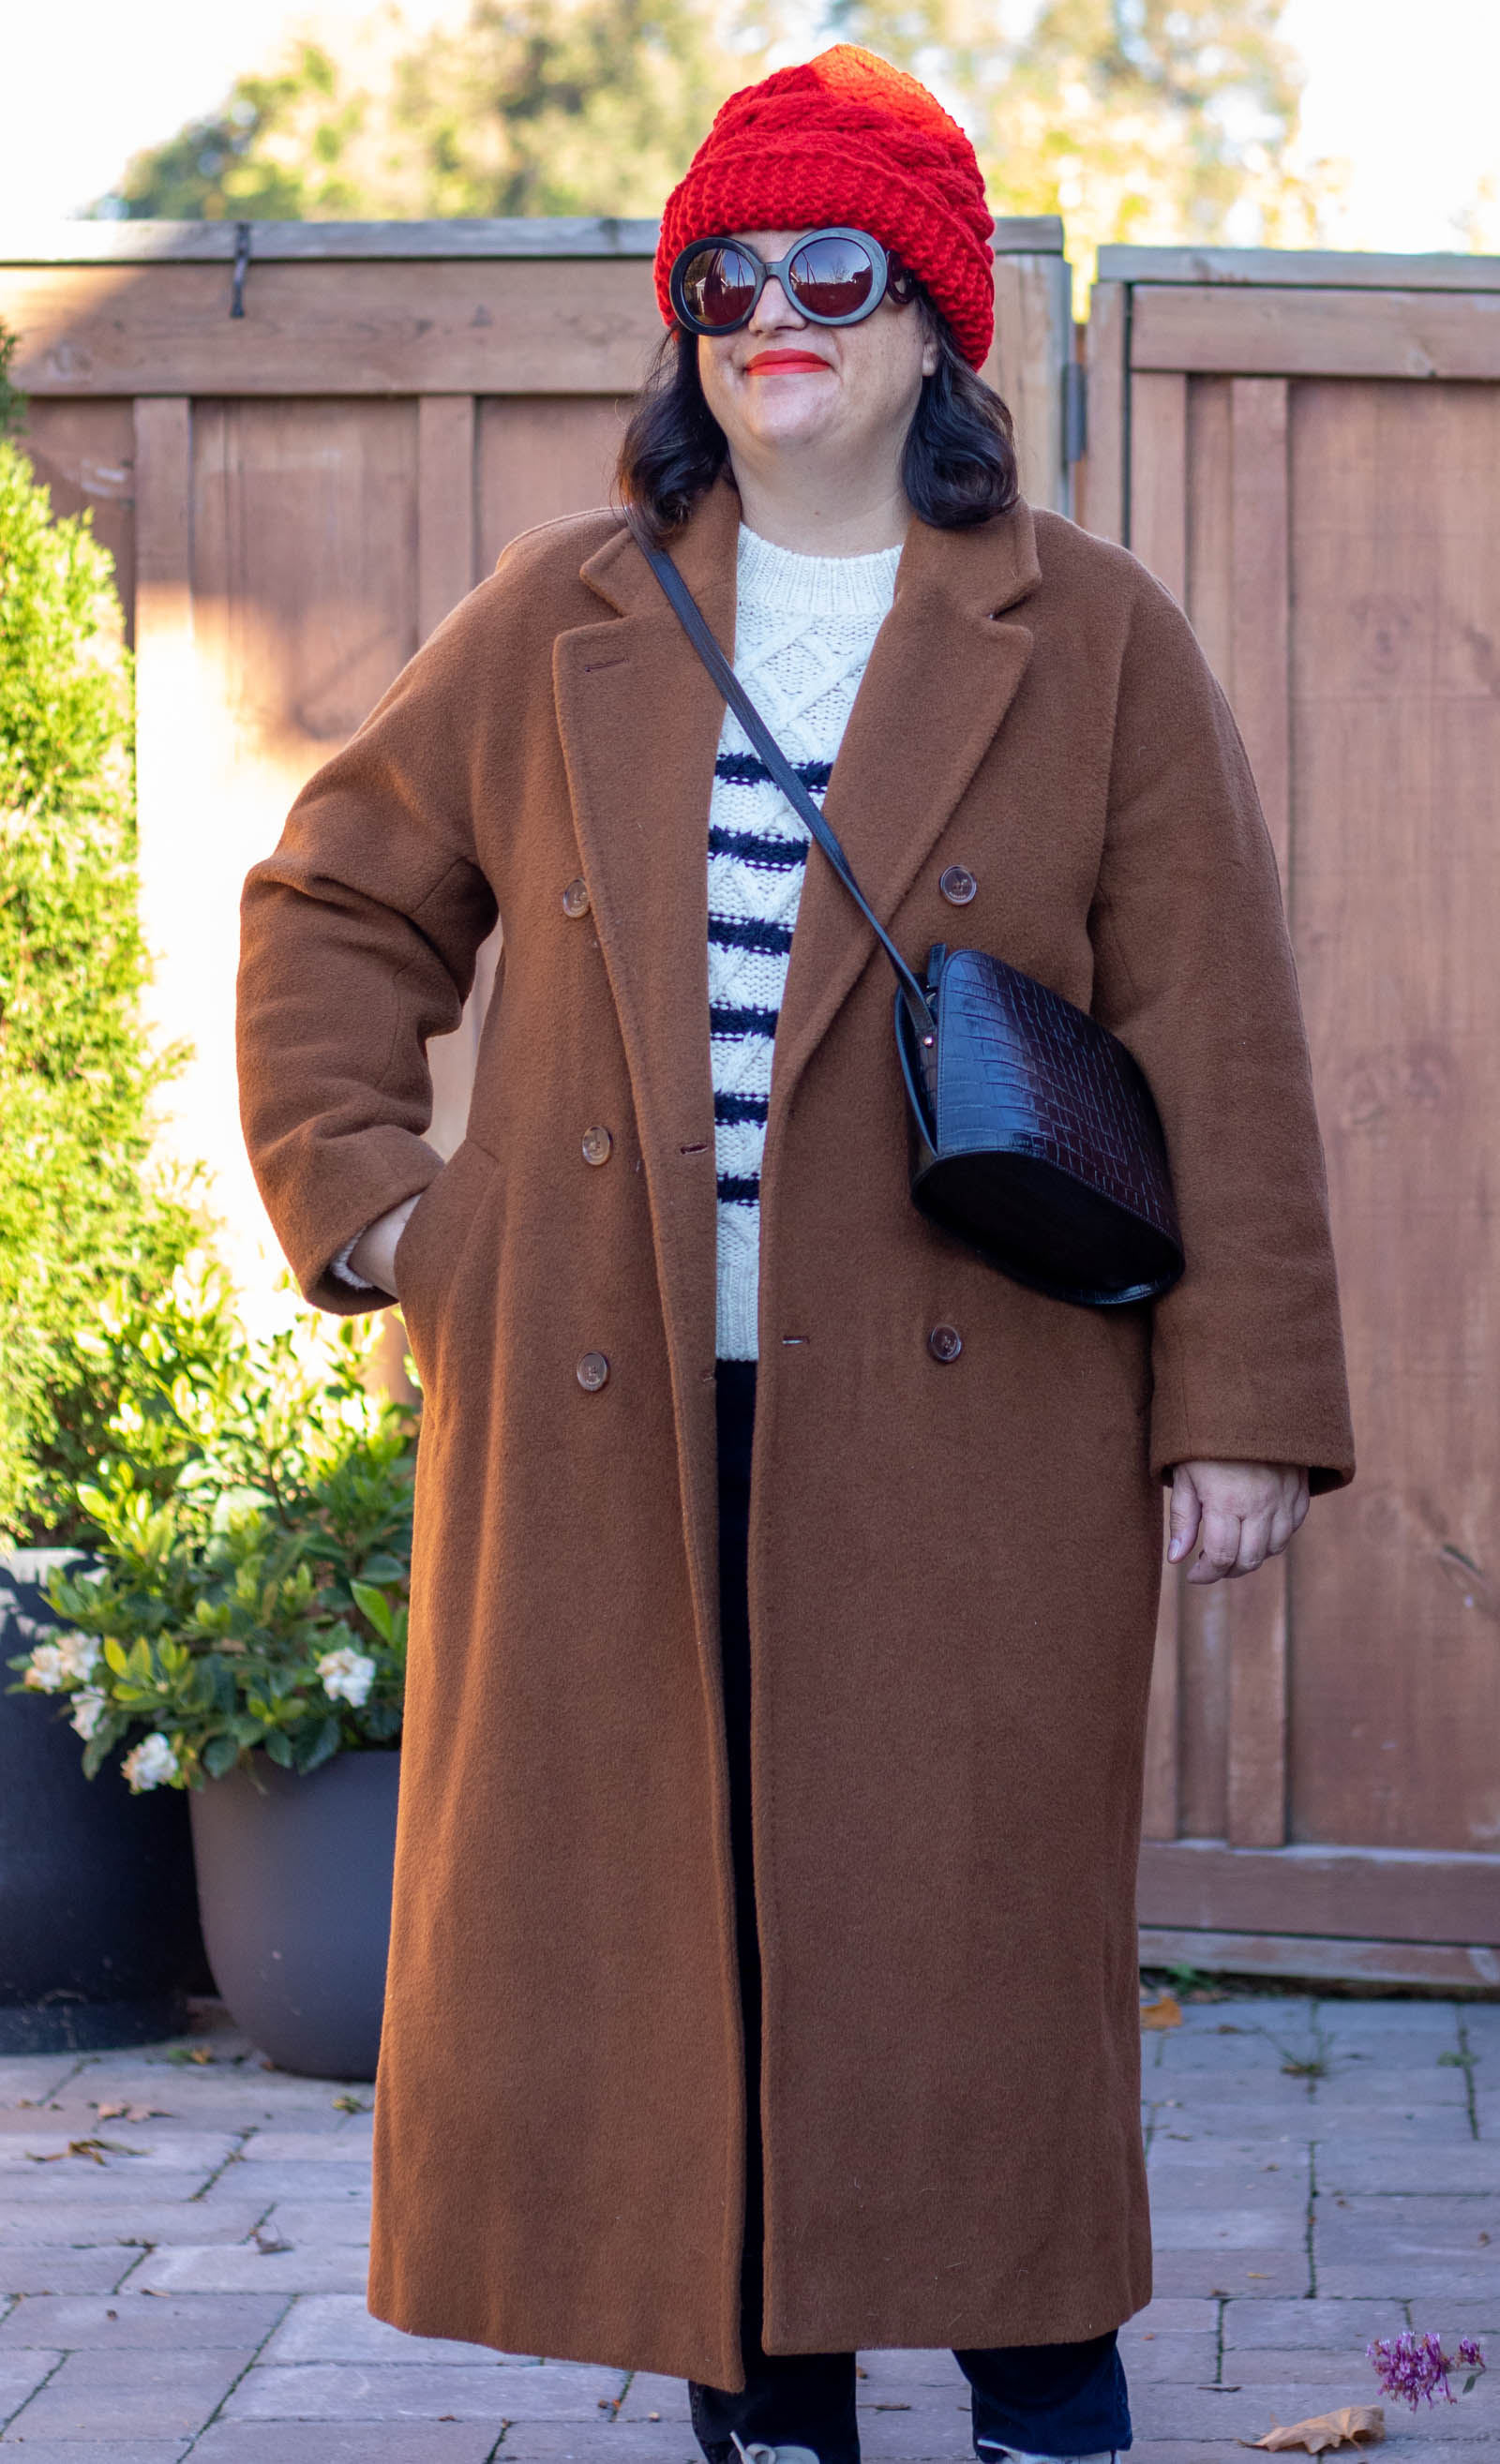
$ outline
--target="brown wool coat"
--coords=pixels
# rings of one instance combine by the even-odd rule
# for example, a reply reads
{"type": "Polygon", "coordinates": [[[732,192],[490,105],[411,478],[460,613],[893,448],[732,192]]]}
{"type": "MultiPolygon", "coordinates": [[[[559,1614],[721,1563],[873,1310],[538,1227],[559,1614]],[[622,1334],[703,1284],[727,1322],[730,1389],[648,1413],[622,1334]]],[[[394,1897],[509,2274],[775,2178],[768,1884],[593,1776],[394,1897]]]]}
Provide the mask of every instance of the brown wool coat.
{"type": "MultiPolygon", "coordinates": [[[[914,527],[827,798],[867,893],[912,955],[938,937],[985,945],[1099,1014],[1140,1057],[1165,1118],[1190,1265],[1156,1313],[1077,1309],[1025,1291],[919,1219],[909,1200],[887,962],[817,854],[809,864],[779,1033],[763,1172],[760,1388],[751,1544],[756,1858],[763,1950],[766,2344],[776,2352],[1083,2339],[1114,2326],[1149,2298],[1149,2224],[1140,2148],[1134,1875],[1166,1467],[1187,1456],[1295,1461],[1335,1485],[1353,1466],[1319,1137],[1273,862],[1236,731],[1180,610],[1126,553],[1026,508],[967,534],[914,527]],[[960,917],[938,890],[953,862],[980,883],[960,917]],[[941,1321],[963,1335],[947,1365],[927,1344],[941,1321]]],[[[741,2384],[738,2305],[745,2129],[717,1650],[714,1133],[706,998],[705,822],[722,706],[618,518],[601,511],[519,539],[306,790],[245,894],[241,1016],[245,1132],[268,1205],[305,1291],[328,1309],[359,1308],[328,1263],[374,1217],[422,1188],[396,1271],[426,1393],[392,1957],[380,2084],[371,2306],[414,2332],[741,2384]],[[452,1027],[497,907],[505,944],[464,1144],[444,1169],[429,1146],[424,1039],[452,1027]],[[603,1169],[580,1152],[591,1125],[614,1140],[603,1169]],[[585,1391],[577,1362],[607,1355],[603,1389],[585,1391]]],[[[675,551],[725,647],[733,643],[737,498],[720,483],[675,551]]]]}

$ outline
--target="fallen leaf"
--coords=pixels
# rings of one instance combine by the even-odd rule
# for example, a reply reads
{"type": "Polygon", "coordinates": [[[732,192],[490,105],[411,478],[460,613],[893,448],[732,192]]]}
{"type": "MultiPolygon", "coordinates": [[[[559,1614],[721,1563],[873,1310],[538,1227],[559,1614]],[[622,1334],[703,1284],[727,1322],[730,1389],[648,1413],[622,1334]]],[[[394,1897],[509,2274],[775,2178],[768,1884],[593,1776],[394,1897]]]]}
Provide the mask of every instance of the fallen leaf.
{"type": "Polygon", "coordinates": [[[1165,1991],[1154,2003],[1142,2004],[1140,2008],[1140,2024],[1143,2030],[1158,2031],[1176,2028],[1182,2024],[1182,2010],[1175,1995],[1165,1991]]]}
{"type": "Polygon", "coordinates": [[[1385,2437],[1383,2407],[1351,2406],[1327,2414],[1313,2416],[1292,2427],[1276,2427],[1257,2441],[1238,2441],[1244,2447],[1278,2452],[1299,2449],[1313,2454],[1347,2446],[1358,2449],[1360,2442],[1380,2443],[1385,2437]]]}
{"type": "Polygon", "coordinates": [[[294,2247],[291,2242],[279,2236],[265,2227],[260,2227],[255,2230],[254,2239],[260,2255],[276,2255],[290,2251],[294,2247]]]}
{"type": "Polygon", "coordinates": [[[141,2123],[155,2118],[173,2118],[164,2109],[123,2102],[99,2104],[95,2107],[100,2121],[123,2119],[132,2123],[141,2123]]]}
{"type": "Polygon", "coordinates": [[[372,2109],[370,2104],[352,2094],[346,2093],[335,2098],[332,2102],[333,2109],[349,2114],[366,2113],[372,2109]]]}
{"type": "Polygon", "coordinates": [[[85,2137],[70,2141],[65,2149],[43,2155],[25,2150],[28,2160],[41,2164],[55,2163],[69,2157],[83,2158],[102,2167],[106,2152],[135,2157],[148,2152],[102,2138],[85,2137]]]}

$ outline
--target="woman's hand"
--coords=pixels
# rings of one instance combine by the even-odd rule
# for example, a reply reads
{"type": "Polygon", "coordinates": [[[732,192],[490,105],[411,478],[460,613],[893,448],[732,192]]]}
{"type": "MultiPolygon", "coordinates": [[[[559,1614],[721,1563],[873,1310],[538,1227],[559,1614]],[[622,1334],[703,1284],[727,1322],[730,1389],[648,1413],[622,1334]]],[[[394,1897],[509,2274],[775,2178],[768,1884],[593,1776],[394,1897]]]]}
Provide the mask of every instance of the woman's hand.
{"type": "Polygon", "coordinates": [[[1190,1583],[1207,1584],[1254,1572],[1268,1557],[1282,1553],[1307,1515],[1310,1500],[1308,1471],[1291,1465],[1196,1460],[1176,1466],[1171,1493],[1169,1563],[1181,1563],[1201,1538],[1202,1553],[1186,1577],[1190,1583]]]}
{"type": "Polygon", "coordinates": [[[423,1193],[417,1193],[398,1204],[367,1228],[351,1252],[349,1264],[354,1273],[386,1293],[396,1296],[395,1259],[400,1238],[423,1193]]]}

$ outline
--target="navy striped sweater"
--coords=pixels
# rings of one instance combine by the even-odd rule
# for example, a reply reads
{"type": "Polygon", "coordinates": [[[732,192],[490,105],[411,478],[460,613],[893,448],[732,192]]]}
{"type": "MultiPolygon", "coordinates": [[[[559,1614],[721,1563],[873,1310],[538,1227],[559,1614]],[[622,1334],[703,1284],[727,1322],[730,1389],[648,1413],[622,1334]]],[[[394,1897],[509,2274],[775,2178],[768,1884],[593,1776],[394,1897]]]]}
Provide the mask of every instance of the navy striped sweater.
{"type": "MultiPolygon", "coordinates": [[[[709,982],[717,1177],[717,1352],[720,1358],[754,1359],[758,1353],[760,1184],[774,1043],[805,865],[808,833],[767,775],[732,714],[726,713],[716,767],[708,831],[709,982]]],[[[826,787],[876,632],[893,601],[899,549],[853,558],[809,558],[778,548],[740,528],[735,670],[804,781],[817,797],[826,787]]]]}

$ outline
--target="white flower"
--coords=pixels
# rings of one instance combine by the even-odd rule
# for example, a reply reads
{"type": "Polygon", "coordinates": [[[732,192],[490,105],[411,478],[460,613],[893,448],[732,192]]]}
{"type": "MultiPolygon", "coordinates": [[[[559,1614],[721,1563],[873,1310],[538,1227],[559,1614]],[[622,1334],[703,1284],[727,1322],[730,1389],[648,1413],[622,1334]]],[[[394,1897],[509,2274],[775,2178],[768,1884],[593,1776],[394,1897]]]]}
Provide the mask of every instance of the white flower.
{"type": "Polygon", "coordinates": [[[33,1690],[55,1692],[74,1683],[86,1683],[93,1675],[100,1655],[100,1647],[97,1639],[79,1633],[69,1633],[34,1647],[31,1655],[31,1664],[23,1676],[23,1685],[33,1690]]]}
{"type": "Polygon", "coordinates": [[[178,1757],[166,1736],[159,1731],[150,1734],[122,1760],[121,1769],[133,1793],[143,1793],[177,1777],[180,1767],[178,1757]]]}
{"type": "Polygon", "coordinates": [[[76,1695],[71,1715],[71,1725],[77,1733],[86,1741],[92,1738],[107,1708],[106,1696],[100,1689],[85,1687],[76,1695]]]}
{"type": "Polygon", "coordinates": [[[100,1644],[94,1637],[76,1632],[58,1637],[57,1647],[65,1679],[87,1685],[93,1678],[100,1657],[100,1644]]]}
{"type": "Polygon", "coordinates": [[[324,1654],[318,1662],[318,1672],[326,1692],[333,1699],[342,1699],[357,1708],[365,1703],[375,1678],[377,1664],[374,1659],[346,1646],[324,1654]]]}

